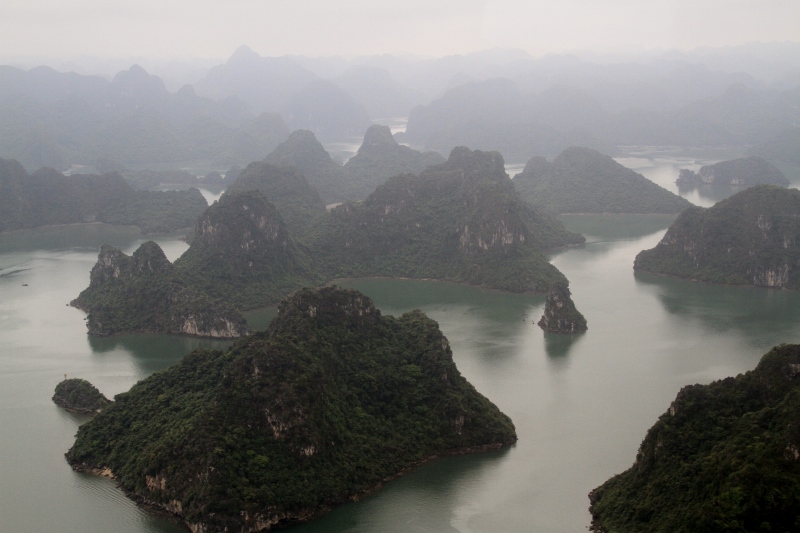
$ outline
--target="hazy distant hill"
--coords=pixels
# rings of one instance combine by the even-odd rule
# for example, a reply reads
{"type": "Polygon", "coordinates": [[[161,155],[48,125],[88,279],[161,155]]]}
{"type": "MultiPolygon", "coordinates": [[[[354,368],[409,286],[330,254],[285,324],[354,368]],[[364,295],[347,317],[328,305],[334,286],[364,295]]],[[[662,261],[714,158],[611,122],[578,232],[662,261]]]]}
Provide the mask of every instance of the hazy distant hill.
{"type": "Polygon", "coordinates": [[[392,78],[388,71],[379,68],[364,66],[354,66],[332,80],[338,86],[348,93],[354,100],[363,104],[372,119],[382,118],[406,117],[414,106],[413,101],[422,97],[392,78]]]}
{"type": "Polygon", "coordinates": [[[265,162],[284,167],[296,167],[318,192],[323,201],[327,204],[341,202],[349,198],[346,189],[344,172],[342,166],[333,161],[329,154],[311,131],[305,130],[297,130],[292,133],[289,138],[264,158],[265,162]]]}
{"type": "Polygon", "coordinates": [[[685,98],[673,99],[669,105],[636,106],[637,95],[633,94],[628,104],[621,100],[613,108],[605,107],[597,97],[598,91],[565,83],[553,84],[551,79],[537,93],[520,90],[520,84],[508,79],[492,79],[457,86],[426,106],[418,106],[410,113],[407,129],[401,140],[441,151],[462,143],[474,147],[490,147],[513,159],[520,154],[526,159],[534,155],[554,155],[544,151],[560,144],[565,136],[582,136],[590,146],[607,150],[618,145],[743,146],[762,142],[778,132],[794,126],[800,119],[800,87],[783,91],[753,88],[743,83],[731,84],[717,94],[686,102],[685,98]],[[529,148],[525,151],[523,139],[528,139],[529,148]]]}
{"type": "Polygon", "coordinates": [[[244,103],[235,99],[216,101],[197,96],[190,86],[170,94],[161,80],[135,65],[130,69],[120,72],[109,82],[98,78],[58,73],[48,69],[36,69],[26,72],[8,67],[0,68],[0,156],[17,159],[30,169],[48,166],[63,170],[71,164],[98,166],[109,160],[117,167],[140,167],[183,163],[192,160],[203,160],[220,167],[246,163],[264,156],[288,136],[288,126],[276,115],[264,115],[254,119],[244,103]]]}
{"type": "Polygon", "coordinates": [[[281,114],[285,119],[292,130],[301,129],[307,129],[312,131],[320,138],[331,140],[345,138],[360,135],[371,123],[369,115],[362,105],[354,100],[351,96],[331,82],[326,80],[319,80],[310,83],[295,93],[291,97],[280,109],[281,114]]]}
{"type": "Polygon", "coordinates": [[[390,177],[399,174],[408,173],[417,174],[429,166],[445,162],[445,158],[435,152],[420,152],[398,144],[393,137],[388,126],[373,125],[367,129],[361,146],[358,151],[344,166],[347,196],[350,200],[359,200],[365,198],[390,177]]]}
{"type": "Polygon", "coordinates": [[[753,156],[724,161],[710,165],[705,165],[696,172],[686,169],[681,169],[677,181],[678,187],[708,185],[720,185],[748,187],[759,184],[768,184],[788,186],[790,182],[781,170],[762,158],[753,156]]]}
{"type": "Polygon", "coordinates": [[[516,175],[513,182],[521,197],[533,205],[554,213],[677,213],[692,205],[688,201],[657,185],[643,176],[621,165],[608,156],[584,147],[571,147],[560,154],[551,163],[539,155],[531,159],[522,173],[516,175]]]}
{"type": "Polygon", "coordinates": [[[235,96],[248,104],[256,112],[276,112],[298,92],[313,81],[317,81],[319,77],[299,65],[289,57],[262,57],[246,46],[242,46],[223,64],[210,69],[205,77],[192,85],[199,94],[208,98],[219,99],[235,96]]]}
{"type": "Polygon", "coordinates": [[[4,231],[50,225],[99,221],[121,225],[135,225],[145,232],[164,232],[193,226],[198,217],[207,208],[207,203],[198,190],[160,192],[156,191],[134,191],[118,172],[99,175],[78,175],[66,176],[50,168],[43,168],[29,175],[17,161],[0,159],[0,232],[4,231]]]}
{"type": "Polygon", "coordinates": [[[779,132],[764,142],[750,149],[750,154],[761,157],[773,162],[786,164],[800,166],[800,128],[792,128],[779,132]]]}

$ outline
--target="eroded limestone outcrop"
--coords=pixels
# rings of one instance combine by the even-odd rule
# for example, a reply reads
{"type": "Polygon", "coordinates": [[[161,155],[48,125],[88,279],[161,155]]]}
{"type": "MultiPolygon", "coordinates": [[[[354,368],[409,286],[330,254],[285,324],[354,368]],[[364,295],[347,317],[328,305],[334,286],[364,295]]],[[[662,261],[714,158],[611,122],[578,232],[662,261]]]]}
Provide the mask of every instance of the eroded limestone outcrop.
{"type": "Polygon", "coordinates": [[[543,330],[553,333],[579,333],[587,330],[587,322],[585,318],[576,308],[571,298],[571,293],[568,287],[563,284],[555,284],[547,293],[544,313],[538,323],[543,330]]]}

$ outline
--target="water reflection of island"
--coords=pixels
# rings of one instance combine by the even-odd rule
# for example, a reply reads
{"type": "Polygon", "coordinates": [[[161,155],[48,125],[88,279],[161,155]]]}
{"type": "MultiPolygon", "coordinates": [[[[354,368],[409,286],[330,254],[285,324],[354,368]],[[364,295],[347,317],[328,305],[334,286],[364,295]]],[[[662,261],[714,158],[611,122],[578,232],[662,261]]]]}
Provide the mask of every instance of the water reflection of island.
{"type": "Polygon", "coordinates": [[[719,333],[737,331],[743,334],[756,345],[761,345],[760,339],[774,339],[777,334],[788,342],[796,342],[800,336],[800,292],[759,287],[722,285],[698,282],[636,271],[634,275],[638,285],[649,286],[653,288],[658,300],[668,313],[686,320],[701,323],[701,327],[710,332],[719,333]]]}

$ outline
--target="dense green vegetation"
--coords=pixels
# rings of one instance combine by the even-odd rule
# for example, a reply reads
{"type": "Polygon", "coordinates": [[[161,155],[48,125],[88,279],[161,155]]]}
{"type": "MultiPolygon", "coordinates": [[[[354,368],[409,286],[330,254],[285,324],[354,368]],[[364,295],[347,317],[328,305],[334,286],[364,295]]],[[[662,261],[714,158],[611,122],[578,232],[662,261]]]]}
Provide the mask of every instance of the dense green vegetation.
{"type": "Polygon", "coordinates": [[[784,345],[771,349],[752,372],[705,385],[694,385],[683,388],[668,410],[648,432],[630,469],[612,478],[593,491],[590,496],[594,531],[653,533],[694,532],[700,533],[765,531],[787,533],[800,530],[800,365],[800,345],[784,345]]]}
{"type": "Polygon", "coordinates": [[[456,148],[446,163],[429,168],[418,175],[401,175],[391,178],[360,204],[348,203],[333,209],[327,217],[320,220],[305,237],[315,263],[322,266],[329,277],[382,276],[446,279],[515,292],[542,291],[557,281],[566,282],[564,276],[543,257],[541,249],[583,242],[582,236],[566,231],[557,220],[533,209],[520,200],[505,172],[502,156],[494,152],[471,151],[465,148],[456,148]]]}
{"type": "Polygon", "coordinates": [[[274,304],[287,294],[301,287],[316,285],[325,280],[317,269],[312,267],[305,251],[291,237],[276,208],[257,190],[227,192],[205,212],[195,226],[195,236],[190,247],[175,263],[175,269],[184,282],[213,297],[222,299],[241,309],[251,309],[274,304]]]}
{"type": "Polygon", "coordinates": [[[393,137],[388,126],[372,125],[367,130],[364,136],[363,142],[357,153],[343,166],[346,182],[347,198],[351,200],[360,200],[365,198],[389,178],[396,175],[408,173],[417,174],[430,166],[440,164],[446,160],[436,152],[420,152],[398,144],[393,137]]]}
{"type": "Polygon", "coordinates": [[[103,246],[90,276],[90,285],[70,304],[88,313],[87,327],[91,335],[110,335],[123,332],[177,333],[224,338],[240,337],[248,332],[246,322],[237,310],[188,284],[179,276],[158,245],[151,240],[140,246],[130,257],[110,246],[103,246]]]}
{"type": "Polygon", "coordinates": [[[549,163],[543,157],[534,157],[527,164],[524,171],[516,176],[513,181],[522,198],[535,206],[559,213],[677,213],[691,205],[688,201],[666,190],[639,174],[619,164],[609,157],[588,148],[570,147],[549,163]]]}
{"type": "Polygon", "coordinates": [[[449,345],[436,323],[417,310],[397,317],[384,317],[362,293],[332,287],[301,290],[281,303],[278,316],[269,329],[237,342],[227,353],[196,351],[168,370],[153,375],[117,397],[115,403],[81,428],[67,458],[78,469],[110,468],[124,488],[174,512],[187,522],[208,532],[254,530],[308,519],[338,503],[378,488],[384,481],[431,457],[497,448],[517,441],[512,421],[472,387],[457,371],[449,345]]]}
{"type": "Polygon", "coordinates": [[[316,190],[310,186],[305,177],[294,167],[280,167],[264,162],[253,162],[245,168],[227,190],[229,193],[237,191],[258,190],[274,205],[290,233],[294,236],[299,236],[313,223],[314,219],[326,213],[325,206],[316,190]]]}
{"type": "Polygon", "coordinates": [[[720,185],[751,186],[759,184],[788,185],[789,181],[781,170],[760,157],[751,156],[732,160],[724,161],[711,165],[702,166],[697,173],[687,169],[682,169],[676,182],[680,186],[720,185]]]}
{"type": "Polygon", "coordinates": [[[137,226],[144,233],[164,232],[193,227],[201,214],[207,209],[208,205],[205,199],[197,188],[181,191],[137,191],[130,194],[120,201],[103,209],[97,216],[97,220],[112,224],[137,226]]]}
{"type": "Polygon", "coordinates": [[[57,405],[69,411],[78,413],[95,414],[107,406],[110,402],[95,386],[83,379],[75,378],[65,379],[59,382],[55,389],[53,400],[57,405]]]}
{"type": "MultiPolygon", "coordinates": [[[[315,215],[324,209],[296,170],[258,162],[246,168],[236,185],[205,211],[197,222],[190,248],[173,265],[158,259],[164,273],[138,272],[119,283],[94,281],[74,304],[89,311],[90,333],[107,334],[123,331],[174,331],[211,335],[221,330],[231,336],[238,330],[230,308],[220,306],[219,301],[241,310],[268,306],[301,287],[314,286],[339,277],[378,276],[443,279],[516,292],[544,292],[555,283],[567,284],[567,279],[543,257],[541,250],[583,242],[583,236],[566,231],[557,219],[522,202],[506,174],[501,155],[456,148],[446,163],[432,167],[418,175],[396,175],[363,202],[345,204],[319,216],[315,215]],[[175,316],[198,315],[196,305],[203,300],[214,306],[210,318],[221,314],[232,322],[229,328],[204,322],[201,333],[176,323],[175,316]],[[290,234],[278,209],[260,192],[265,189],[284,204],[284,211],[295,217],[297,226],[312,224],[300,240],[290,234]],[[183,307],[175,309],[176,302],[184,302],[183,307]]],[[[114,261],[127,261],[121,252],[105,250],[94,269],[104,273],[114,261]]],[[[134,254],[151,254],[141,249],[134,254]]]]}
{"type": "Polygon", "coordinates": [[[115,224],[137,226],[144,232],[164,232],[193,226],[199,215],[208,207],[206,201],[196,188],[185,191],[134,191],[121,175],[115,172],[99,175],[76,175],[66,176],[52,169],[44,168],[29,175],[17,161],[0,159],[0,232],[11,230],[59,224],[99,221],[115,224]]]}
{"type": "Polygon", "coordinates": [[[295,130],[288,138],[264,158],[264,162],[283,167],[294,167],[307,179],[309,184],[317,191],[325,204],[341,202],[348,199],[347,187],[342,166],[333,161],[330,156],[311,131],[305,130],[295,130]]]}
{"type": "Polygon", "coordinates": [[[709,208],[692,207],[681,213],[655,248],[639,252],[634,263],[634,269],[716,283],[745,284],[800,289],[800,191],[767,185],[760,185],[745,190],[709,208]]]}

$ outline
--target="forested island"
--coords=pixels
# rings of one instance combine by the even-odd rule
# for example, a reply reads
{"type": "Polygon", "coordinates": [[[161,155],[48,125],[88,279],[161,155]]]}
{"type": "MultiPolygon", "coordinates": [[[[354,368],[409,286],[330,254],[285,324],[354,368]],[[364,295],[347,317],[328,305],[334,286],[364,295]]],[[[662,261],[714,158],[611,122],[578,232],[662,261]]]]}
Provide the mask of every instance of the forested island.
{"type": "Polygon", "coordinates": [[[681,169],[676,183],[681,187],[694,187],[704,185],[724,185],[749,187],[760,184],[768,184],[785,186],[789,185],[789,181],[782,171],[761,157],[751,156],[732,160],[724,161],[711,165],[706,165],[700,168],[698,172],[687,169],[681,169]]]}
{"type": "Polygon", "coordinates": [[[557,213],[612,213],[669,214],[678,213],[691,205],[688,201],[666,190],[639,174],[621,165],[608,156],[586,147],[570,147],[550,162],[541,156],[531,157],[522,172],[514,177],[513,182],[521,197],[533,205],[557,213]]]}
{"type": "Polygon", "coordinates": [[[249,332],[245,320],[237,310],[223,301],[213,299],[203,292],[185,282],[155,242],[149,241],[141,245],[130,257],[108,245],[102,247],[97,262],[90,273],[90,286],[69,304],[88,313],[87,327],[90,334],[102,336],[125,332],[175,333],[222,338],[232,338],[241,336],[249,332]]]}
{"type": "Polygon", "coordinates": [[[0,159],[0,232],[51,225],[90,222],[105,222],[111,224],[136,226],[145,233],[164,232],[192,227],[200,214],[208,207],[201,193],[195,188],[183,191],[136,191],[116,172],[99,175],[77,175],[66,176],[50,168],[43,168],[30,174],[15,160],[0,159]]]}
{"type": "Polygon", "coordinates": [[[199,217],[189,249],[171,265],[154,242],[142,246],[130,260],[117,250],[103,249],[93,272],[91,285],[73,304],[88,312],[90,334],[110,334],[125,331],[152,331],[217,336],[237,336],[244,332],[236,311],[270,306],[292,291],[342,277],[399,277],[440,279],[515,292],[544,292],[557,283],[566,286],[566,277],[548,262],[541,251],[584,242],[583,236],[567,231],[558,219],[521,201],[505,171],[500,154],[456,148],[445,163],[428,168],[418,175],[400,175],[389,179],[363,202],[347,202],[326,214],[302,175],[293,168],[281,168],[261,161],[247,167],[232,188],[199,217]],[[189,316],[198,317],[196,302],[214,304],[195,329],[186,325],[189,316]],[[301,231],[304,220],[309,227],[300,237],[290,232],[282,217],[282,213],[296,221],[295,232],[301,231]],[[123,267],[108,274],[109,265],[140,265],[142,256],[152,268],[123,267]],[[144,312],[150,304],[160,312],[144,312]],[[264,196],[264,192],[274,199],[280,209],[264,196]]]}
{"type": "Polygon", "coordinates": [[[800,191],[769,185],[760,185],[745,190],[709,208],[691,207],[679,215],[656,247],[639,253],[634,260],[634,270],[650,272],[715,283],[743,284],[794,289],[800,288],[800,191]]]}
{"type": "Polygon", "coordinates": [[[513,422],[463,378],[454,364],[450,346],[435,322],[417,310],[398,317],[382,316],[369,298],[355,291],[324,287],[299,291],[283,301],[269,329],[239,341],[226,353],[202,350],[193,352],[175,366],[144,379],[81,428],[66,458],[77,471],[110,471],[122,488],[139,503],[171,512],[194,531],[213,532],[232,531],[255,532],[310,519],[349,499],[356,499],[380,488],[383,483],[426,461],[443,455],[479,452],[511,445],[517,440],[513,422]]]}
{"type": "Polygon", "coordinates": [[[647,533],[749,531],[797,531],[800,526],[800,427],[800,345],[781,345],[768,352],[753,371],[708,384],[683,387],[669,408],[648,432],[638,451],[635,463],[630,469],[608,480],[590,494],[593,532],[601,533],[623,531],[647,533]]]}
{"type": "Polygon", "coordinates": [[[63,381],[59,382],[55,389],[54,395],[52,399],[56,405],[63,408],[68,411],[81,414],[95,415],[111,403],[96,387],[86,380],[78,378],[72,378],[68,379],[65,377],[63,381]]]}

